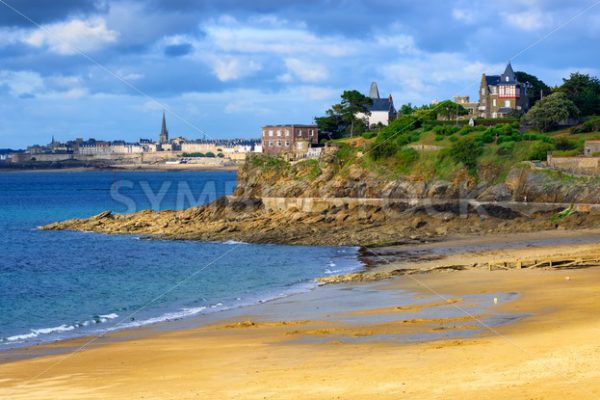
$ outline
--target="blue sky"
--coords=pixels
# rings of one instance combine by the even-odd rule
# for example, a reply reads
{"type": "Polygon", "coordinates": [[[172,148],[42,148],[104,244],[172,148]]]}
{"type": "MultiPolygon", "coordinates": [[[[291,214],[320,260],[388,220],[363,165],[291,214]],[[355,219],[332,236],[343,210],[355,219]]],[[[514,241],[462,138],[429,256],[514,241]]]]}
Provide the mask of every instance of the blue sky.
{"type": "Polygon", "coordinates": [[[385,0],[352,1],[348,0],[251,0],[142,0],[0,0],[0,148],[48,142],[53,134],[59,141],[82,137],[133,140],[158,137],[162,108],[166,108],[170,135],[198,138],[258,137],[261,124],[308,123],[338,99],[343,89],[357,89],[367,93],[371,81],[377,81],[382,95],[392,94],[397,105],[409,102],[417,105],[466,93],[475,99],[481,73],[501,73],[508,59],[513,58],[514,69],[528,71],[554,86],[573,70],[599,75],[600,4],[590,8],[596,1],[521,0],[419,1],[385,0]]]}

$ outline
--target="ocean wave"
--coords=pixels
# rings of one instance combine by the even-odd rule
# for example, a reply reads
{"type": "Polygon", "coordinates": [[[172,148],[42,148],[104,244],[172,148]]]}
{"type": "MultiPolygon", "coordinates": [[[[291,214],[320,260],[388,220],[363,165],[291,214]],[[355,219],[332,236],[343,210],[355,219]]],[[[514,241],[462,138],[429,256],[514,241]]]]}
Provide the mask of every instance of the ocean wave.
{"type": "Polygon", "coordinates": [[[119,315],[115,313],[109,313],[111,314],[95,315],[92,319],[74,323],[71,325],[64,324],[55,327],[32,329],[27,333],[20,334],[9,336],[4,338],[0,338],[0,342],[19,343],[45,335],[49,335],[62,333],[72,331],[78,328],[86,327],[95,324],[104,323],[117,318],[119,315]]]}
{"type": "Polygon", "coordinates": [[[122,324],[118,324],[108,330],[114,330],[128,328],[139,327],[143,326],[157,323],[177,320],[193,316],[202,312],[208,308],[204,306],[199,306],[201,307],[184,308],[179,311],[166,313],[159,316],[137,321],[133,321],[122,324]]]}
{"type": "Polygon", "coordinates": [[[230,245],[247,245],[248,243],[240,241],[230,240],[226,240],[228,241],[220,242],[221,244],[230,245]]]}
{"type": "Polygon", "coordinates": [[[59,326],[47,328],[31,329],[29,333],[17,335],[10,336],[3,339],[3,341],[10,342],[17,342],[24,341],[30,339],[35,338],[41,335],[46,335],[54,333],[60,333],[74,330],[76,327],[72,325],[66,325],[64,324],[59,326]]]}

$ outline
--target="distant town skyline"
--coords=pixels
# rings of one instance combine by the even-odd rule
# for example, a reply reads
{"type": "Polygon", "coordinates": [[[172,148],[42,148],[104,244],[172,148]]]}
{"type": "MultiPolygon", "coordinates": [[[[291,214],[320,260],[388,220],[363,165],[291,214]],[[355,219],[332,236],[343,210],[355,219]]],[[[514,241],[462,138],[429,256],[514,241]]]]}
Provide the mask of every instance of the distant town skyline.
{"type": "Polygon", "coordinates": [[[476,99],[481,73],[500,74],[510,59],[515,69],[533,74],[552,86],[575,70],[600,76],[597,43],[600,38],[600,7],[588,1],[525,0],[505,1],[436,1],[425,3],[386,0],[366,1],[258,1],[227,0],[216,2],[174,1],[58,0],[45,6],[30,0],[0,2],[0,147],[22,148],[32,144],[48,144],[52,136],[64,142],[78,137],[128,141],[159,137],[163,108],[168,119],[170,137],[207,138],[258,137],[264,124],[313,123],[313,117],[323,114],[345,89],[356,89],[368,94],[371,81],[377,81],[382,97],[392,94],[397,107],[408,102],[419,105],[459,95],[469,95],[476,99]]]}

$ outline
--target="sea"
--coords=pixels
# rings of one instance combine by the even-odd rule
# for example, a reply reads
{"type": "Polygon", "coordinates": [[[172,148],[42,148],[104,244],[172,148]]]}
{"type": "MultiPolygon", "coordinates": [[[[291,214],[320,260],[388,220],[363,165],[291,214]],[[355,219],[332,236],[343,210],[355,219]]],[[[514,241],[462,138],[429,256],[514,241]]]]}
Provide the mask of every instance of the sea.
{"type": "Polygon", "coordinates": [[[85,232],[41,231],[40,226],[65,219],[90,217],[106,210],[123,213],[145,210],[175,210],[205,204],[233,191],[237,182],[234,171],[186,171],[166,172],[108,171],[86,172],[0,172],[0,351],[14,348],[81,336],[101,335],[107,332],[186,318],[201,318],[206,314],[251,305],[313,289],[317,277],[350,272],[361,268],[356,248],[251,244],[236,242],[207,242],[156,240],[130,235],[109,235],[85,232]]]}

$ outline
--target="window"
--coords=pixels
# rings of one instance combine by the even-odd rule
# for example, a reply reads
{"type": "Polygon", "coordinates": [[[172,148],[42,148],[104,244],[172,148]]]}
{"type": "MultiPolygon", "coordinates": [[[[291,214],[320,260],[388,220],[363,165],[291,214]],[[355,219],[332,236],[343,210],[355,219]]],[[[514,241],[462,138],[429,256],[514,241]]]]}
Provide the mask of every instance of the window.
{"type": "Polygon", "coordinates": [[[281,137],[282,133],[282,131],[281,130],[277,130],[277,136],[280,137],[281,137]]]}
{"type": "Polygon", "coordinates": [[[279,146],[279,148],[282,144],[281,140],[278,140],[277,142],[277,146],[279,146]]]}
{"type": "Polygon", "coordinates": [[[273,134],[273,130],[269,130],[269,136],[271,136],[272,138],[273,134]]]}
{"type": "Polygon", "coordinates": [[[505,100],[504,103],[504,107],[511,107],[511,103],[510,100],[505,100]]]}
{"type": "Polygon", "coordinates": [[[313,137],[314,135],[314,130],[310,130],[310,137],[313,137]]]}
{"type": "Polygon", "coordinates": [[[500,89],[499,93],[501,97],[518,97],[520,92],[516,86],[501,86],[500,89]]]}
{"type": "Polygon", "coordinates": [[[497,100],[495,99],[492,100],[492,104],[495,108],[497,105],[497,100]]]}
{"type": "Polygon", "coordinates": [[[506,82],[509,82],[510,78],[509,80],[509,76],[506,76],[505,79],[506,82]]]}
{"type": "Polygon", "coordinates": [[[481,94],[484,95],[485,95],[485,88],[481,88],[481,94]]]}
{"type": "Polygon", "coordinates": [[[268,142],[269,147],[273,147],[273,142],[271,141],[268,142]]]}
{"type": "Polygon", "coordinates": [[[288,137],[290,133],[288,129],[284,129],[286,130],[283,132],[285,132],[285,136],[288,137]]]}
{"type": "Polygon", "coordinates": [[[289,147],[289,141],[286,140],[285,142],[285,146],[288,147],[289,147]]]}

